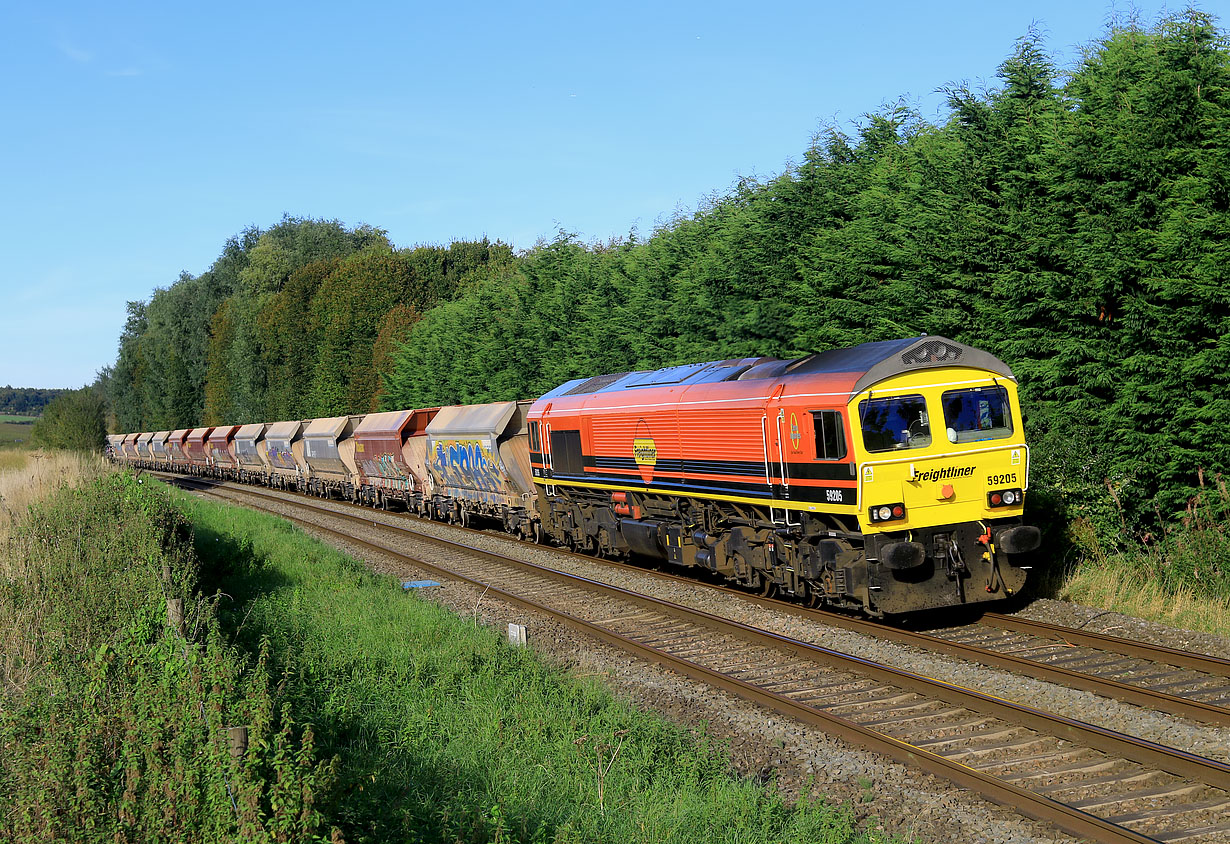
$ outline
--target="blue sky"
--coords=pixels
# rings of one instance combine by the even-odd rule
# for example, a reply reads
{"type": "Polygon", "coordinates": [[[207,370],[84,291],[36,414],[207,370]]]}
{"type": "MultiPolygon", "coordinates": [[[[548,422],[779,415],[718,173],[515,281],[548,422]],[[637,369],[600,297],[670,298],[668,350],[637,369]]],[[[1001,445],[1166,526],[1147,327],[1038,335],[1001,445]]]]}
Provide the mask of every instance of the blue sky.
{"type": "MultiPolygon", "coordinates": [[[[943,119],[941,87],[954,82],[995,85],[995,70],[1033,23],[1063,66],[1069,66],[1127,4],[1047,0],[1028,3],[967,2],[551,3],[117,3],[4,4],[0,12],[0,97],[4,118],[0,141],[0,386],[79,387],[114,358],[128,300],[147,299],[153,289],[208,268],[228,238],[250,225],[268,227],[287,214],[378,225],[398,247],[488,236],[524,249],[562,229],[592,240],[643,232],[745,176],[771,177],[800,155],[815,132],[831,124],[849,129],[863,114],[902,98],[932,120],[943,119]]],[[[1153,22],[1163,5],[1139,4],[1141,20],[1153,22]]]]}

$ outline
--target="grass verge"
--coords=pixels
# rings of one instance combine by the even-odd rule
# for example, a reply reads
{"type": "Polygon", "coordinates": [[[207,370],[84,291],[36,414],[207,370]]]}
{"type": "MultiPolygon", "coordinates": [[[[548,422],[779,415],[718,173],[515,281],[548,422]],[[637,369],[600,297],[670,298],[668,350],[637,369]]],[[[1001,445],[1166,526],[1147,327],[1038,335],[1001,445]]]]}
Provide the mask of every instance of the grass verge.
{"type": "MultiPolygon", "coordinates": [[[[0,449],[0,545],[9,539],[14,527],[31,505],[47,498],[63,487],[74,488],[98,479],[113,471],[106,460],[98,455],[74,452],[0,449]]],[[[5,563],[0,558],[0,576],[5,575],[5,563]]]]}
{"type": "Polygon", "coordinates": [[[1167,524],[1158,532],[1133,537],[1125,526],[1119,535],[1103,541],[1091,521],[1079,518],[1068,524],[1066,543],[1077,555],[1076,562],[1062,571],[1052,571],[1050,582],[1041,588],[1062,599],[1188,629],[1230,636],[1230,492],[1221,476],[1215,476],[1209,484],[1200,472],[1201,492],[1190,501],[1182,518],[1167,524]]]}
{"type": "Polygon", "coordinates": [[[314,807],[317,795],[330,789],[333,765],[317,763],[310,730],[296,727],[268,669],[263,648],[254,660],[227,643],[210,600],[200,599],[190,527],[162,485],[141,483],[129,473],[114,473],[51,494],[21,515],[3,549],[7,563],[0,579],[0,840],[21,842],[52,841],[102,842],[197,841],[305,842],[322,840],[324,818],[314,807]],[[170,599],[183,602],[182,624],[169,625],[170,599]],[[247,729],[242,743],[232,728],[247,729]]]}
{"type": "Polygon", "coordinates": [[[199,556],[230,598],[222,604],[222,620],[249,649],[267,640],[272,663],[287,673],[283,689],[297,721],[312,723],[318,751],[339,758],[338,785],[326,809],[349,841],[716,842],[862,842],[882,839],[857,830],[848,812],[811,798],[788,806],[773,788],[733,778],[723,755],[707,736],[693,734],[620,701],[595,681],[578,680],[541,664],[531,652],[510,647],[497,635],[401,589],[397,581],[369,573],[363,565],[274,518],[233,507],[192,500],[183,504],[195,528],[199,556]]]}

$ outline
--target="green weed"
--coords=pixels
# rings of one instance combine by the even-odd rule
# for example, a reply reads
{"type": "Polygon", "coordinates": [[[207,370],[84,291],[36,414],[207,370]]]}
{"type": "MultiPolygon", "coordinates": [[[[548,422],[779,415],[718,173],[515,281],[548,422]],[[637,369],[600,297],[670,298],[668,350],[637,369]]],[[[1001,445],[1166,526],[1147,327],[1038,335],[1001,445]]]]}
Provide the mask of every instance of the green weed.
{"type": "Polygon", "coordinates": [[[358,563],[271,517],[206,502],[186,502],[202,560],[229,597],[218,608],[225,624],[248,648],[268,640],[271,665],[285,673],[284,690],[297,722],[312,722],[318,753],[339,757],[338,785],[326,810],[350,840],[584,842],[806,841],[810,844],[879,840],[859,832],[849,813],[808,798],[791,807],[773,790],[732,777],[722,751],[706,734],[694,735],[617,700],[594,679],[574,679],[542,664],[530,651],[511,647],[499,636],[403,590],[396,581],[369,573],[358,563]]]}
{"type": "Polygon", "coordinates": [[[267,647],[258,647],[256,660],[243,657],[221,636],[213,602],[199,598],[190,526],[160,485],[140,483],[128,473],[116,473],[75,489],[63,489],[28,509],[7,546],[9,565],[0,580],[0,749],[0,791],[9,803],[0,815],[0,837],[7,841],[211,841],[294,842],[320,840],[323,817],[314,804],[332,783],[333,765],[317,762],[312,729],[300,726],[280,697],[267,666],[267,647]],[[167,625],[167,598],[184,599],[186,637],[167,625]],[[249,739],[245,753],[232,755],[226,730],[246,726],[249,739]]]}

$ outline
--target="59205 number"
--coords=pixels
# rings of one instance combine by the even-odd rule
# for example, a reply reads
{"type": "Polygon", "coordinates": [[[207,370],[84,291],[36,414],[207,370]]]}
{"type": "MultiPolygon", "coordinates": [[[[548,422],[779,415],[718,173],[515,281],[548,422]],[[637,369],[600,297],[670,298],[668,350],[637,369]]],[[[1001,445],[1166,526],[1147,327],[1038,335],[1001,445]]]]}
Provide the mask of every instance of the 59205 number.
{"type": "Polygon", "coordinates": [[[1017,473],[1008,473],[1006,474],[992,474],[987,476],[987,482],[988,486],[992,486],[1008,484],[1015,484],[1017,481],[1017,473]]]}

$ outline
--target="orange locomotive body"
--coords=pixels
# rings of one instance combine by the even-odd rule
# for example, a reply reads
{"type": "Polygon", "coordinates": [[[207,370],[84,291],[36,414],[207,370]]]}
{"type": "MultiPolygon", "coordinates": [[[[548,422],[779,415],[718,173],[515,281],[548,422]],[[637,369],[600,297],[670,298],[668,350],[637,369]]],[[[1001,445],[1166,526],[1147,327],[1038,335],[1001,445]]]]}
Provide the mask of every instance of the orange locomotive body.
{"type": "Polygon", "coordinates": [[[1037,530],[1019,524],[1025,473],[991,471],[1025,456],[1014,383],[1006,365],[984,352],[941,338],[915,338],[835,350],[792,361],[762,358],[723,361],[573,380],[540,398],[528,412],[532,466],[544,532],[567,546],[614,556],[634,554],[706,569],[765,593],[774,588],[814,602],[855,607],[872,614],[889,614],[1002,598],[1024,585],[1022,555],[1037,546],[1037,530]],[[983,489],[984,482],[1011,475],[1020,489],[991,492],[983,489]],[[949,419],[943,437],[931,435],[931,424],[948,412],[966,415],[949,419]]]}

